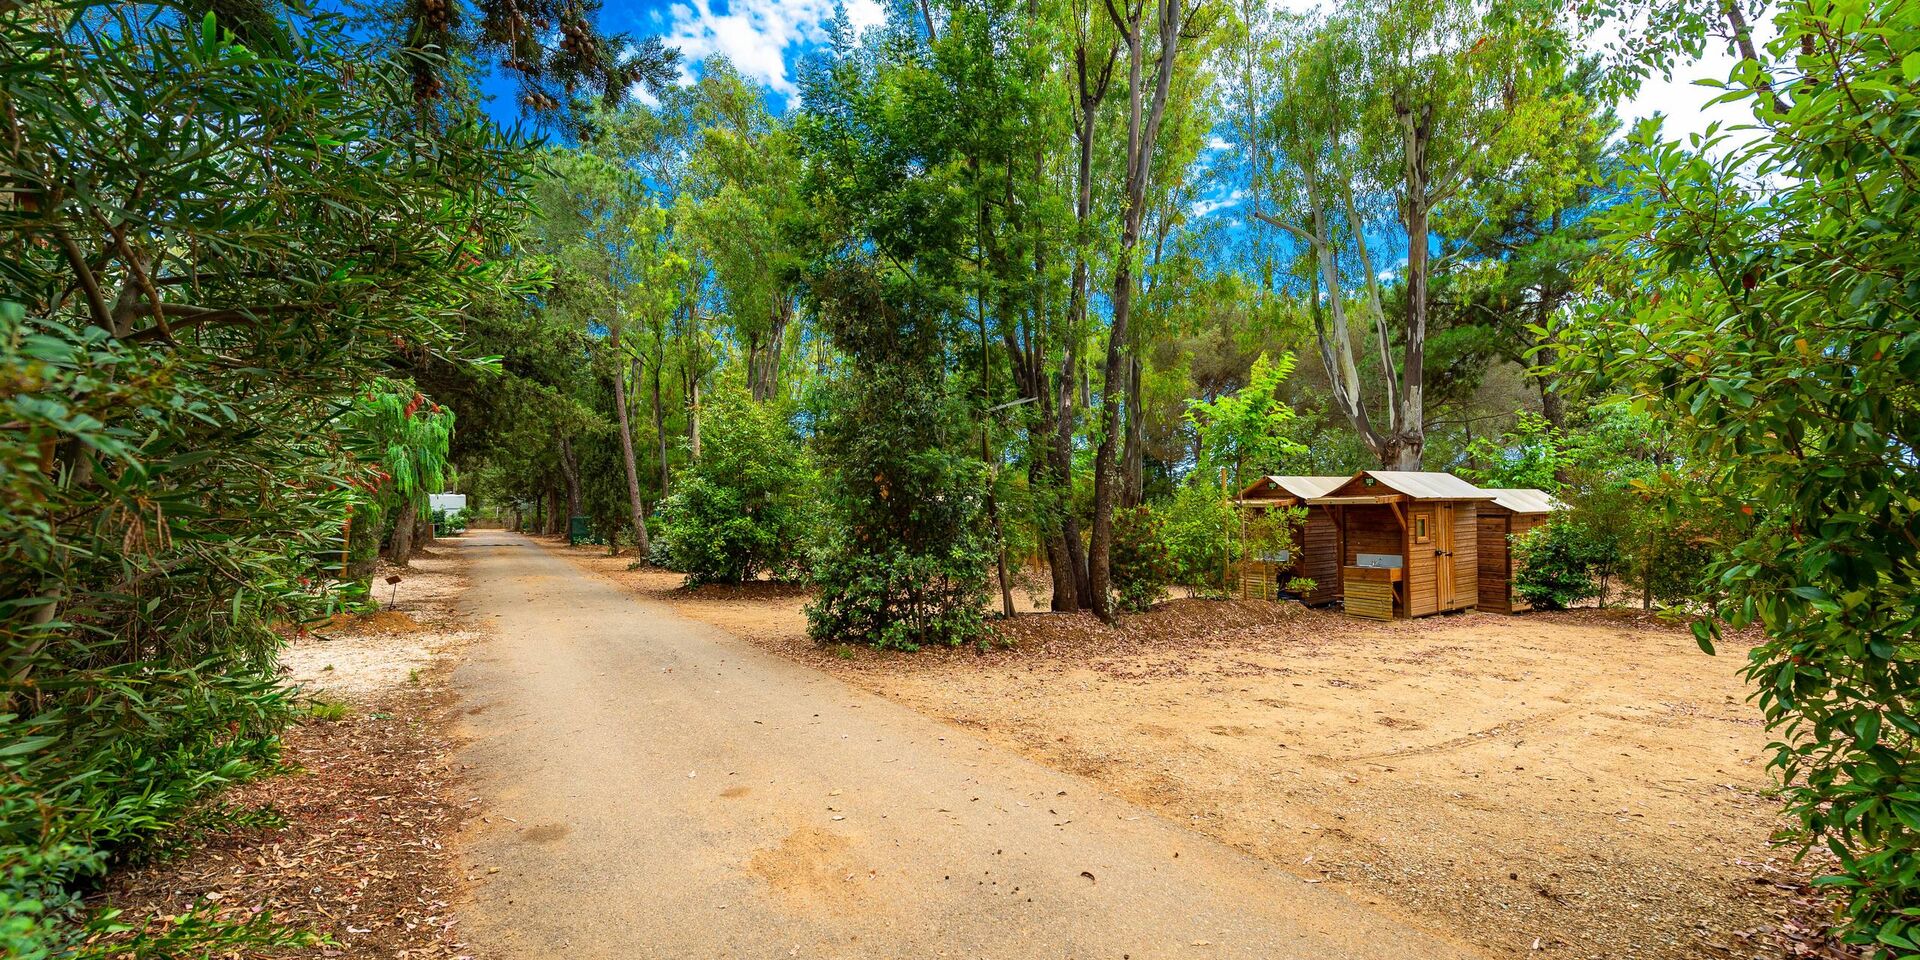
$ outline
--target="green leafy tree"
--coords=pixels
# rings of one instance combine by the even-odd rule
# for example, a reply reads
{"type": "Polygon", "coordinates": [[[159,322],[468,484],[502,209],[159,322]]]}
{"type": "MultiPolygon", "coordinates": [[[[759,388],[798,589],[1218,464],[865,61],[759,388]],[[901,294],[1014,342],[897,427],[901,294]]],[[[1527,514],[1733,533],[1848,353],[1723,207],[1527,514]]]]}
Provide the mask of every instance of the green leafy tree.
{"type": "Polygon", "coordinates": [[[1176,578],[1176,567],[1166,541],[1166,520],[1146,505],[1121,510],[1116,513],[1113,570],[1117,609],[1128,612],[1143,612],[1166,595],[1168,586],[1176,578]]]}
{"type": "MultiPolygon", "coordinates": [[[[1884,956],[1920,956],[1913,924],[1920,902],[1919,704],[1920,676],[1920,498],[1915,453],[1920,433],[1920,223],[1907,208],[1920,185],[1920,7],[1897,0],[1816,2],[1762,7],[1776,38],[1756,48],[1740,6],[1729,5],[1740,59],[1726,79],[1724,99],[1751,109],[1753,125],[1686,143],[1663,140],[1651,124],[1634,131],[1624,184],[1636,198],[1602,219],[1604,299],[1585,315],[1577,348],[1560,366],[1593,392],[1624,392],[1671,427],[1680,454],[1699,474],[1690,499],[1735,525],[1725,550],[1706,572],[1719,591],[1694,633],[1708,650],[1719,622],[1764,628],[1766,639],[1751,650],[1747,674],[1777,740],[1772,755],[1801,844],[1826,846],[1839,858],[1840,873],[1820,881],[1838,894],[1850,940],[1884,956]]],[[[1677,60],[1690,51],[1665,43],[1677,60]]]]}
{"type": "Polygon", "coordinates": [[[1560,489],[1560,477],[1571,461],[1564,435],[1544,416],[1523,411],[1518,414],[1513,429],[1499,438],[1478,438],[1470,444],[1467,452],[1475,466],[1463,467],[1460,472],[1463,477],[1480,486],[1492,488],[1533,488],[1553,493],[1560,489]]]}
{"type": "Polygon", "coordinates": [[[855,262],[815,279],[813,286],[830,333],[849,360],[846,374],[826,385],[815,410],[820,422],[816,444],[825,472],[823,498],[830,526],[814,561],[813,578],[820,594],[807,609],[810,634],[819,642],[860,642],[882,648],[913,649],[929,644],[958,645],[981,636],[990,547],[983,521],[982,470],[979,460],[956,446],[966,435],[964,401],[953,392],[944,371],[940,304],[919,301],[911,278],[882,279],[875,266],[855,262]]]}
{"type": "Polygon", "coordinates": [[[765,574],[777,580],[793,580],[805,574],[807,553],[816,535],[817,474],[789,421],[777,406],[755,402],[743,389],[736,387],[714,394],[704,421],[702,458],[678,474],[676,491],[659,506],[653,562],[670,570],[685,573],[689,584],[750,582],[765,574]]]}
{"type": "Polygon", "coordinates": [[[1614,561],[1611,555],[1617,548],[1617,539],[1603,534],[1596,536],[1596,528],[1577,519],[1561,517],[1536,527],[1513,539],[1510,545],[1514,565],[1513,588],[1536,609],[1562,610],[1582,601],[1599,597],[1606,583],[1595,571],[1606,568],[1614,561]]]}
{"type": "Polygon", "coordinates": [[[1231,128],[1257,163],[1249,170],[1250,214],[1259,223],[1283,231],[1301,250],[1299,262],[1334,409],[1350,423],[1384,467],[1418,470],[1426,441],[1429,337],[1433,321],[1434,236],[1448,225],[1446,213],[1487,180],[1513,179],[1563,108],[1545,93],[1562,74],[1566,40],[1548,8],[1505,0],[1414,0],[1375,3],[1340,14],[1248,29],[1241,36],[1238,113],[1247,118],[1231,128]],[[1389,304],[1376,254],[1383,220],[1409,241],[1398,285],[1399,303],[1389,304]],[[1364,378],[1358,357],[1370,340],[1378,374],[1364,378]]]}
{"type": "MultiPolygon", "coordinates": [[[[110,862],[162,834],[224,786],[268,771],[291,706],[272,669],[282,632],[338,609],[343,597],[330,575],[351,493],[340,481],[349,455],[332,426],[361,390],[412,355],[450,349],[449,324],[467,302],[521,286],[490,245],[518,215],[523,152],[476,113],[451,103],[425,126],[405,96],[407,73],[334,17],[292,14],[247,24],[244,43],[216,17],[187,17],[169,4],[9,4],[0,15],[0,334],[0,486],[0,658],[0,954],[23,957],[113,954],[107,921],[81,899],[110,862]]],[[[278,935],[197,915],[165,943],[175,955],[230,952],[278,935]]]]}
{"type": "Polygon", "coordinates": [[[1197,431],[1199,442],[1198,474],[1204,482],[1213,482],[1218,470],[1227,470],[1231,490],[1243,490],[1253,477],[1280,471],[1284,464],[1306,454],[1306,448],[1292,436],[1298,414],[1279,397],[1279,387],[1293,372],[1294,356],[1286,353],[1276,363],[1263,354],[1255,360],[1245,388],[1212,400],[1189,400],[1187,416],[1197,431]]]}
{"type": "MultiPolygon", "coordinates": [[[[385,520],[390,519],[391,535],[390,560],[405,567],[413,555],[416,527],[430,494],[441,490],[447,477],[455,417],[453,411],[432,402],[405,383],[382,380],[356,398],[341,423],[346,448],[357,453],[370,474],[360,486],[367,491],[356,540],[351,511],[348,516],[348,556],[370,558],[369,545],[378,546],[385,520]]],[[[371,572],[370,565],[349,566],[347,578],[364,584],[371,572]]]]}

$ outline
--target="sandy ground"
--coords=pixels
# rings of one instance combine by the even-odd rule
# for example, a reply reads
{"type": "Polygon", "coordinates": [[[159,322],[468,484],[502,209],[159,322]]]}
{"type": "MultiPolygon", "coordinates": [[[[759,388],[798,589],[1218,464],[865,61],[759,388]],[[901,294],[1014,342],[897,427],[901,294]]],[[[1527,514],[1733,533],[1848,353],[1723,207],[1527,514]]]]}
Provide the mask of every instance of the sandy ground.
{"type": "Polygon", "coordinates": [[[461,861],[483,866],[463,914],[477,954],[490,957],[657,958],[727,957],[1256,958],[1263,960],[1451,960],[1479,955],[1452,939],[1318,883],[1311,883],[972,733],[779,656],[600,579],[518,535],[475,530],[460,549],[473,558],[465,610],[489,632],[452,675],[463,706],[461,762],[483,807],[458,840],[461,861]]]}
{"type": "Polygon", "coordinates": [[[1383,625],[1285,605],[1176,601],[1114,632],[1085,617],[1036,616],[1014,621],[1012,649],[887,654],[815,647],[804,639],[803,591],[768,584],[683,591],[672,573],[626,570],[628,559],[548,544],[550,549],[672,609],[1081,776],[1318,886],[1393,905],[1421,923],[1500,957],[1663,958],[1777,956],[1777,927],[1790,918],[1805,871],[1768,843],[1778,810],[1762,754],[1768,739],[1739,679],[1741,649],[1703,656],[1688,635],[1632,615],[1600,611],[1506,617],[1474,613],[1383,625]]]}
{"type": "Polygon", "coordinates": [[[374,578],[380,610],[370,615],[341,616],[298,637],[281,653],[280,663],[288,679],[313,695],[349,700],[363,699],[419,683],[443,658],[480,635],[456,614],[455,604],[468,586],[458,539],[442,539],[403,570],[382,563],[374,578]],[[400,576],[401,582],[392,586],[384,582],[388,576],[400,576]]]}

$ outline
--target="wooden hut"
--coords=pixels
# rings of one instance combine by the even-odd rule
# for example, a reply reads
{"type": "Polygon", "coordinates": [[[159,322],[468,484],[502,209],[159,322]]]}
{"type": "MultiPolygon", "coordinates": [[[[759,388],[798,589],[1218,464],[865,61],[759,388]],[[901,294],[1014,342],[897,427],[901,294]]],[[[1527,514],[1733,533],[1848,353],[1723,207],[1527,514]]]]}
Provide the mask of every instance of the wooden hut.
{"type": "Polygon", "coordinates": [[[1264,476],[1241,492],[1240,505],[1248,513],[1277,508],[1305,506],[1305,524],[1297,531],[1295,548],[1281,556],[1244,561],[1241,568],[1241,592],[1243,597],[1273,598],[1285,583],[1297,577],[1312,579],[1315,586],[1301,597],[1302,602],[1314,606],[1340,599],[1339,530],[1329,509],[1307,505],[1312,498],[1327,494],[1351,479],[1346,476],[1288,476],[1264,476]]]}
{"type": "Polygon", "coordinates": [[[1489,488],[1484,491],[1495,498],[1479,506],[1477,513],[1479,586],[1477,607],[1481,610],[1510,614],[1530,609],[1530,603],[1513,592],[1512,586],[1513,564],[1509,544],[1512,537],[1523,534],[1546,521],[1552,511],[1565,508],[1563,504],[1541,490],[1529,488],[1489,488]]]}
{"type": "Polygon", "coordinates": [[[1309,500],[1309,505],[1331,510],[1340,540],[1342,598],[1347,613],[1378,619],[1421,616],[1473,608],[1478,601],[1477,508],[1494,496],[1446,472],[1362,471],[1329,493],[1309,500]]]}

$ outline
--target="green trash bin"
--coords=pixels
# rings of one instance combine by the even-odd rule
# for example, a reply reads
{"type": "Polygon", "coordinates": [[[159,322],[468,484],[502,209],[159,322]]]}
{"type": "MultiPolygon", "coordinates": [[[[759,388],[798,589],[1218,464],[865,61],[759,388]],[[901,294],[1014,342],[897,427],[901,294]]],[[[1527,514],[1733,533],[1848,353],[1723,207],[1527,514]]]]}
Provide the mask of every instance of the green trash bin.
{"type": "Polygon", "coordinates": [[[591,523],[588,517],[582,516],[571,516],[569,522],[569,529],[568,536],[570,545],[577,545],[588,542],[592,539],[591,523]]]}

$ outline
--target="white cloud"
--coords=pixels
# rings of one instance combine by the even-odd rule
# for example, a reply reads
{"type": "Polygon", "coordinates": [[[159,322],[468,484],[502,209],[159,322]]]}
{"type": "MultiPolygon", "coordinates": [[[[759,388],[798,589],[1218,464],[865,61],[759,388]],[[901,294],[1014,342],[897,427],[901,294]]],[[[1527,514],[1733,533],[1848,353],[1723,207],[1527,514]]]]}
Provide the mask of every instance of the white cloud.
{"type": "MultiPolygon", "coordinates": [[[[682,82],[690,82],[695,65],[714,54],[725,56],[747,78],[759,81],[778,94],[790,96],[798,92],[788,69],[789,55],[799,53],[792,48],[828,42],[827,23],[835,13],[835,0],[732,0],[724,5],[725,13],[715,13],[712,0],[693,0],[672,5],[666,43],[681,50],[683,61],[682,82]]],[[[885,10],[876,0],[852,0],[845,5],[848,23],[858,31],[884,20],[885,10]]]]}
{"type": "Polygon", "coordinates": [[[1242,189],[1236,189],[1224,197],[1206,198],[1195,202],[1190,209],[1191,215],[1196,219],[1208,216],[1220,210],[1235,206],[1246,198],[1246,191],[1242,189]]]}

